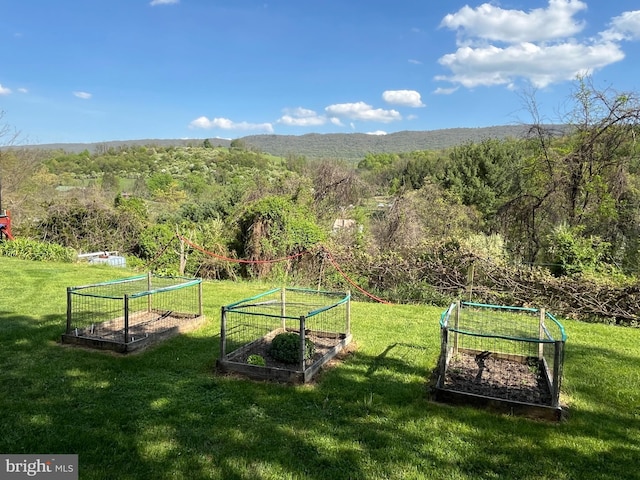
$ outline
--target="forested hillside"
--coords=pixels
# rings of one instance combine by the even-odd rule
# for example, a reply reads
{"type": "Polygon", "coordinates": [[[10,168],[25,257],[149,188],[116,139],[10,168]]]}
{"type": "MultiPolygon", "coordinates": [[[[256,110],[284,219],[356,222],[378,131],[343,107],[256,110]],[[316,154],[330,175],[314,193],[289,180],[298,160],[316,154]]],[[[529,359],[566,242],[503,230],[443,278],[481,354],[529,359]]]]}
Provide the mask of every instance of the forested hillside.
{"type": "MultiPolygon", "coordinates": [[[[242,137],[236,140],[256,150],[278,156],[301,156],[311,159],[333,159],[358,160],[370,153],[402,153],[420,150],[436,150],[448,148],[468,142],[477,142],[487,139],[523,138],[528,132],[528,125],[502,126],[476,128],[458,128],[427,131],[411,131],[399,132],[386,135],[350,134],[310,134],[298,136],[288,135],[257,135],[242,137]]],[[[138,146],[175,147],[200,146],[206,139],[141,139],[126,141],[114,141],[90,144],[59,144],[37,145],[25,147],[49,150],[60,150],[70,153],[78,153],[86,150],[93,153],[99,153],[114,149],[128,148],[138,146]]],[[[207,141],[214,146],[229,147],[232,140],[210,137],[207,141]]]]}
{"type": "MultiPolygon", "coordinates": [[[[416,131],[382,137],[344,136],[346,143],[375,139],[383,150],[392,148],[391,138],[399,139],[394,151],[366,151],[354,157],[325,150],[323,159],[305,155],[302,149],[274,154],[276,147],[260,148],[257,140],[272,141],[270,136],[238,138],[223,146],[209,140],[186,146],[122,145],[75,152],[14,147],[0,151],[3,208],[11,209],[16,240],[0,243],[1,254],[45,257],[49,245],[53,256],[72,258],[76,252],[116,250],[127,256],[129,264],[162,273],[195,275],[211,278],[261,278],[276,282],[340,289],[358,287],[357,295],[370,294],[389,301],[445,304],[458,297],[499,304],[546,306],[559,314],[585,319],[637,325],[640,302],[640,152],[637,142],[640,103],[634,94],[595,90],[583,80],[576,91],[574,122],[561,132],[536,122],[526,128],[527,135],[478,138],[446,147],[420,144],[416,131]]],[[[327,137],[310,135],[295,140],[317,145],[327,137]]]]}
{"type": "Polygon", "coordinates": [[[311,159],[338,159],[357,160],[369,153],[403,153],[421,150],[439,150],[470,142],[478,142],[489,139],[521,138],[527,134],[529,126],[524,125],[517,126],[502,126],[478,128],[458,128],[427,131],[406,131],[383,135],[357,134],[310,134],[299,136],[267,135],[250,136],[242,138],[245,143],[270,154],[282,156],[301,155],[311,159]]]}

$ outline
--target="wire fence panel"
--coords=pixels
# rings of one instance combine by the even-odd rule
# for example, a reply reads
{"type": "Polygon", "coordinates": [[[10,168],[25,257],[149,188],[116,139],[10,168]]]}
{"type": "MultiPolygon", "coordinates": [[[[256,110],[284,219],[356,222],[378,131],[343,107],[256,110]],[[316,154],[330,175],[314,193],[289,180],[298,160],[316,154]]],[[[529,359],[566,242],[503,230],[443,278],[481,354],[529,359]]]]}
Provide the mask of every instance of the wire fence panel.
{"type": "Polygon", "coordinates": [[[304,382],[314,373],[313,365],[327,361],[350,341],[350,294],[342,292],[330,292],[291,288],[274,289],[223,307],[221,313],[220,356],[218,363],[223,369],[247,372],[258,378],[268,378],[270,367],[272,374],[277,369],[280,374],[285,370],[296,372],[304,372],[304,382]],[[281,333],[293,333],[299,335],[299,365],[286,365],[270,356],[270,346],[273,339],[281,333]],[[267,369],[259,371],[254,367],[243,366],[250,356],[259,356],[267,369]]]}
{"type": "Polygon", "coordinates": [[[62,341],[68,343],[78,343],[96,347],[125,351],[133,344],[167,332],[180,331],[187,325],[204,318],[202,310],[202,279],[178,277],[165,277],[148,274],[78,287],[68,287],[67,292],[67,325],[62,341]]]}
{"type": "Polygon", "coordinates": [[[489,305],[466,302],[453,303],[441,316],[441,353],[438,369],[438,384],[437,389],[470,393],[477,396],[558,407],[566,336],[564,329],[554,316],[542,309],[489,305]]]}

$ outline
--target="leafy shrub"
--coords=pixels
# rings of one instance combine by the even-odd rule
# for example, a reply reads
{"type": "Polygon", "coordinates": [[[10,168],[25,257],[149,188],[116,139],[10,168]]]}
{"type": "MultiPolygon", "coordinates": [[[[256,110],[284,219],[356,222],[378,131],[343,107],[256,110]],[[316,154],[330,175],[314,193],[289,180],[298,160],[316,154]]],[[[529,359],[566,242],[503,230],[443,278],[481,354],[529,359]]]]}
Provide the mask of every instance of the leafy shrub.
{"type": "MultiPolygon", "coordinates": [[[[300,335],[293,332],[285,332],[275,336],[271,344],[269,353],[275,359],[287,363],[294,364],[300,362],[300,335]]],[[[307,338],[305,338],[305,359],[309,359],[315,354],[315,345],[307,338]]]]}
{"type": "Polygon", "coordinates": [[[415,281],[408,282],[396,285],[385,291],[383,294],[386,299],[398,303],[418,303],[435,305],[440,306],[447,306],[455,299],[439,291],[431,285],[425,282],[415,281]]]}
{"type": "Polygon", "coordinates": [[[49,243],[23,238],[17,238],[17,239],[0,243],[0,255],[5,256],[14,257],[25,260],[42,261],[73,262],[77,255],[74,249],[66,247],[53,243],[49,243]]]}
{"type": "Polygon", "coordinates": [[[58,202],[49,206],[42,218],[33,225],[33,236],[42,240],[48,240],[78,250],[93,251],[116,250],[122,252],[132,252],[145,222],[140,213],[136,213],[125,208],[112,208],[97,202],[82,202],[76,198],[66,202],[58,202]]]}
{"type": "Polygon", "coordinates": [[[256,354],[251,354],[247,359],[247,363],[251,365],[263,366],[267,366],[266,365],[265,359],[261,356],[256,354]]]}
{"type": "Polygon", "coordinates": [[[610,247],[609,243],[596,236],[583,237],[584,225],[571,227],[565,224],[560,224],[547,237],[549,244],[548,251],[554,266],[553,273],[558,276],[579,274],[585,272],[594,272],[603,269],[607,259],[607,252],[610,247]]]}
{"type": "MultiPolygon", "coordinates": [[[[277,258],[309,249],[318,244],[325,238],[325,234],[319,225],[314,221],[314,217],[307,204],[299,204],[292,198],[285,196],[269,196],[260,199],[249,205],[239,218],[235,249],[239,252],[239,256],[256,260],[277,258]]],[[[271,265],[262,263],[252,269],[249,273],[259,276],[264,276],[270,272],[271,265]]]]}

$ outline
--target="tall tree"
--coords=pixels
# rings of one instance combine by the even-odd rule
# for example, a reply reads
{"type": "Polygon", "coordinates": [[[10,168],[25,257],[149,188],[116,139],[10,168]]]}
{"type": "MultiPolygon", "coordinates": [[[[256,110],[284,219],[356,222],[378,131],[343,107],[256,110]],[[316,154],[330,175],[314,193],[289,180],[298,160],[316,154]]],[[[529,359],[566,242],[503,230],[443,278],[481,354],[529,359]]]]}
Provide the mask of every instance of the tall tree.
{"type": "Polygon", "coordinates": [[[475,206],[484,216],[485,220],[492,219],[500,205],[510,198],[522,187],[522,170],[525,153],[523,141],[487,139],[479,143],[468,143],[451,149],[447,165],[444,173],[443,186],[458,195],[464,205],[475,206]]]}
{"type": "Polygon", "coordinates": [[[595,87],[590,77],[579,77],[576,82],[572,98],[572,108],[562,121],[566,125],[562,139],[554,136],[555,132],[540,122],[534,98],[528,103],[535,121],[531,129],[535,151],[523,168],[525,182],[521,191],[501,208],[502,219],[510,219],[511,238],[520,237],[521,248],[530,261],[534,261],[545,247],[543,239],[558,225],[580,226],[585,235],[596,235],[608,242],[620,243],[630,234],[628,226],[621,222],[619,213],[629,199],[630,164],[638,152],[636,137],[640,120],[640,100],[636,93],[619,92],[611,88],[599,89],[595,87]]]}

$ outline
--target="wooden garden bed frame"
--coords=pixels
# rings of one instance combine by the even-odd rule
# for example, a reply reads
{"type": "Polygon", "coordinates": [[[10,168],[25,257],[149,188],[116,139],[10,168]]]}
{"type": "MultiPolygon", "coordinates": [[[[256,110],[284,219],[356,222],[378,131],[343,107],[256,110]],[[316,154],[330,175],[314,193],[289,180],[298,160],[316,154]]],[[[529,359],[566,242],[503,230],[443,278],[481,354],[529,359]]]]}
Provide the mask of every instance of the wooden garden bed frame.
{"type": "MultiPolygon", "coordinates": [[[[352,340],[350,329],[350,293],[341,293],[339,300],[332,304],[299,316],[290,316],[286,314],[287,302],[286,292],[294,289],[275,289],[221,308],[220,356],[216,363],[218,371],[222,373],[235,373],[256,380],[268,380],[296,384],[309,383],[322,367],[339,354],[352,340]],[[267,315],[282,325],[273,329],[266,334],[230,352],[227,348],[227,340],[228,316],[230,312],[241,313],[237,310],[251,302],[279,291],[281,311],[278,315],[267,315]],[[301,352],[304,351],[305,339],[315,340],[322,347],[317,349],[313,359],[305,359],[301,353],[299,364],[272,366],[268,364],[264,366],[248,364],[244,359],[252,353],[264,353],[274,336],[283,332],[294,332],[300,335],[301,352]],[[345,308],[345,324],[342,332],[316,331],[308,328],[309,319],[317,315],[338,308],[345,308]]],[[[338,292],[323,292],[336,296],[338,292]]],[[[250,314],[260,316],[260,312],[250,314]]]]}
{"type": "MultiPolygon", "coordinates": [[[[467,302],[456,302],[450,306],[448,310],[442,313],[440,322],[441,328],[441,352],[436,373],[436,381],[433,391],[435,400],[440,402],[484,408],[497,412],[553,421],[561,421],[566,413],[560,403],[560,392],[566,336],[562,325],[549,313],[542,309],[486,305],[467,302]],[[482,333],[465,331],[464,322],[464,306],[479,308],[490,308],[530,312],[538,316],[539,324],[539,337],[528,339],[509,337],[509,335],[492,335],[487,333],[487,337],[495,337],[507,341],[526,341],[537,346],[536,365],[540,370],[543,382],[548,389],[550,401],[546,404],[523,402],[487,395],[472,393],[462,388],[447,387],[446,376],[453,355],[462,354],[480,356],[489,353],[485,350],[458,347],[462,335],[472,335],[476,337],[483,337],[482,333]],[[544,344],[552,347],[553,356],[548,358],[544,353],[544,344]],[[546,321],[554,327],[547,328],[546,321]],[[554,334],[549,333],[554,329],[554,334]]],[[[495,352],[491,352],[492,356],[502,361],[529,364],[533,358],[528,356],[495,352]]]]}

